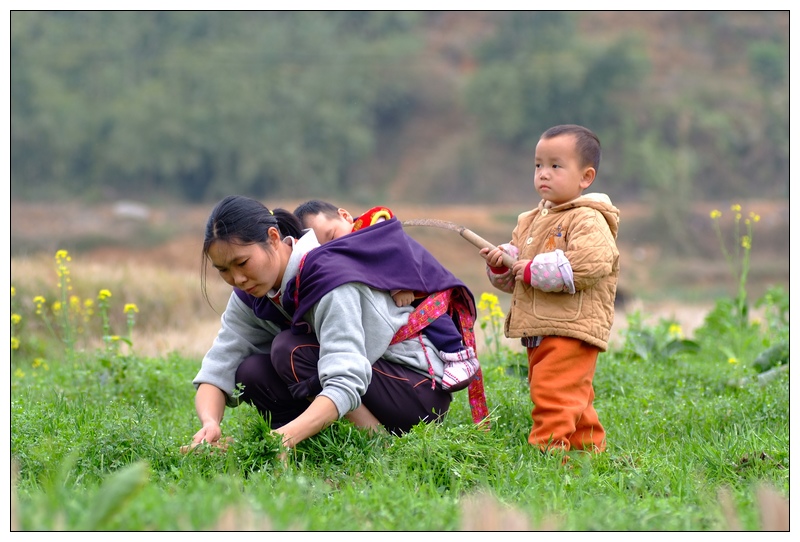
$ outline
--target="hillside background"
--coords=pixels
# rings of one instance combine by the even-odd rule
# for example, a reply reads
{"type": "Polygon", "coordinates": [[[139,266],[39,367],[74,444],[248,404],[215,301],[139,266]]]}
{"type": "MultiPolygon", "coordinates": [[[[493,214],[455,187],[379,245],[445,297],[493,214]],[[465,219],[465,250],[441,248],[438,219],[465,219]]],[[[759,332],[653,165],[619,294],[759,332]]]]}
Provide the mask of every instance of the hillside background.
{"type": "MultiPolygon", "coordinates": [[[[518,213],[534,206],[532,155],[539,134],[556,123],[580,123],[597,132],[605,150],[593,191],[606,192],[622,211],[619,243],[623,256],[622,291],[626,300],[667,302],[698,320],[714,297],[735,294],[736,285],[713,230],[709,212],[719,208],[723,225],[733,231],[733,203],[761,217],[753,236],[752,295],[789,282],[789,11],[497,12],[238,12],[12,11],[10,36],[11,150],[11,282],[32,269],[26,263],[65,248],[77,259],[118,268],[156,266],[197,278],[203,222],[215,201],[235,192],[261,198],[269,206],[290,208],[307,198],[326,198],[357,212],[378,203],[391,206],[401,218],[440,218],[462,224],[495,243],[506,242],[518,213]]],[[[454,233],[418,228],[410,232],[478,293],[487,289],[477,251],[454,233]]]]}

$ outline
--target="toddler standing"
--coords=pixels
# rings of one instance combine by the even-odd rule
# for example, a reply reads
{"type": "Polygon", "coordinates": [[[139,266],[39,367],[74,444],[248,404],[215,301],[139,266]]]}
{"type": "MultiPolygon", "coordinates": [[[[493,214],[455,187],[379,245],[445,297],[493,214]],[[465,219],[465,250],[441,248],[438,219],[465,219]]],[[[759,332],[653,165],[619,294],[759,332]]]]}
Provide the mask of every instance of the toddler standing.
{"type": "Polygon", "coordinates": [[[534,406],[532,412],[533,425],[528,442],[546,452],[551,449],[602,451],[606,449],[606,435],[594,406],[593,378],[599,353],[607,350],[614,313],[614,303],[620,266],[616,240],[619,222],[619,211],[605,194],[583,192],[595,181],[602,151],[597,136],[587,128],[576,125],[559,125],[544,131],[536,147],[534,186],[541,200],[535,208],[519,215],[509,243],[491,250],[480,249],[486,260],[488,278],[494,287],[512,294],[511,307],[506,318],[504,332],[508,338],[521,338],[527,349],[530,396],[534,406]],[[503,251],[518,259],[511,270],[502,266],[503,251]]]}

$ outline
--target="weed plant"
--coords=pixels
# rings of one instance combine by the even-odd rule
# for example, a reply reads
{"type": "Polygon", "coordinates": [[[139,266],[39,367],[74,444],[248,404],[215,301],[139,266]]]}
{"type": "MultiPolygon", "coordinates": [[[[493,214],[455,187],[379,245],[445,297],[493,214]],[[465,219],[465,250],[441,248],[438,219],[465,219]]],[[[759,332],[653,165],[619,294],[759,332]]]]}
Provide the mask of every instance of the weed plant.
{"type": "MultiPolygon", "coordinates": [[[[51,318],[49,331],[37,333],[19,310],[19,292],[12,289],[11,422],[12,489],[11,530],[44,531],[230,531],[255,530],[362,531],[548,530],[559,531],[700,531],[788,529],[788,516],[770,517],[767,511],[789,511],[789,379],[788,368],[788,293],[776,287],[756,301],[766,315],[764,323],[747,319],[741,290],[733,300],[722,298],[693,338],[686,338],[675,321],[646,326],[641,315],[631,315],[621,348],[600,355],[595,383],[596,407],[608,434],[608,451],[595,455],[578,452],[543,454],[526,443],[531,424],[525,355],[504,349],[500,341],[504,316],[492,294],[482,294],[480,328],[487,334],[486,351],[480,353],[492,423],[488,431],[472,423],[466,393],[457,393],[448,416],[441,424],[419,425],[401,437],[367,434],[343,419],[297,446],[283,462],[280,445],[256,410],[248,405],[226,410],[222,434],[233,439],[225,450],[203,444],[187,455],[180,451],[197,430],[192,381],[200,361],[175,354],[160,358],[139,357],[130,339],[137,318],[147,316],[99,295],[89,322],[70,314],[33,310],[32,318],[51,318]],[[94,350],[81,350],[81,329],[99,315],[103,343],[94,350]],[[122,310],[126,317],[122,343],[105,315],[122,310]],[[764,491],[778,498],[765,506],[764,491]]],[[[67,298],[62,309],[81,310],[67,298]]]]}

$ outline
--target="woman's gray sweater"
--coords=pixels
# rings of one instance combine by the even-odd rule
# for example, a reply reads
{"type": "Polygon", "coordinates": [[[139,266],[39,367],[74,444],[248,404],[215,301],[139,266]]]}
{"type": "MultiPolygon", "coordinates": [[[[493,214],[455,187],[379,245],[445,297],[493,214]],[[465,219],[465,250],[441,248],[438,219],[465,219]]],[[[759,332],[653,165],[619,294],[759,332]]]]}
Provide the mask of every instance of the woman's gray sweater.
{"type": "MultiPolygon", "coordinates": [[[[323,390],[320,394],[327,397],[336,405],[340,418],[359,406],[372,377],[372,363],[380,358],[409,367],[423,375],[429,375],[429,361],[435,375],[436,385],[441,385],[443,364],[436,349],[424,335],[390,345],[391,340],[399,328],[406,324],[414,307],[397,307],[389,292],[376,290],[361,283],[352,282],[337,287],[322,297],[303,318],[313,326],[320,344],[319,375],[323,390]]],[[[247,356],[257,353],[269,353],[273,338],[281,331],[275,323],[258,318],[248,306],[232,293],[221,319],[221,327],[211,347],[203,359],[201,367],[193,382],[196,388],[202,383],[213,384],[225,393],[227,406],[237,407],[235,375],[237,367],[247,356]]],[[[307,251],[319,245],[313,231],[309,230],[300,240],[292,241],[293,251],[284,274],[281,292],[297,274],[300,260],[307,251]]]]}

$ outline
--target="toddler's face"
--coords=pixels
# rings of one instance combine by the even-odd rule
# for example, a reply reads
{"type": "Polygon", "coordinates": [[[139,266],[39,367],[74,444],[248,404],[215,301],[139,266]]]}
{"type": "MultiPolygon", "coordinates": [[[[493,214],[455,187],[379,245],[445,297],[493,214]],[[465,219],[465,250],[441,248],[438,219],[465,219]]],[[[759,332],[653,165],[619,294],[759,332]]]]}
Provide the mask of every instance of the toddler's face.
{"type": "Polygon", "coordinates": [[[572,134],[566,134],[547,139],[541,139],[537,144],[535,156],[535,176],[534,180],[535,188],[540,196],[556,205],[565,203],[580,196],[584,189],[588,188],[594,179],[595,171],[593,167],[581,165],[576,148],[576,137],[572,134]]]}
{"type": "Polygon", "coordinates": [[[312,216],[306,217],[304,225],[307,228],[312,228],[320,244],[322,244],[352,232],[353,217],[345,210],[340,208],[336,218],[331,218],[322,213],[312,216]]]}

